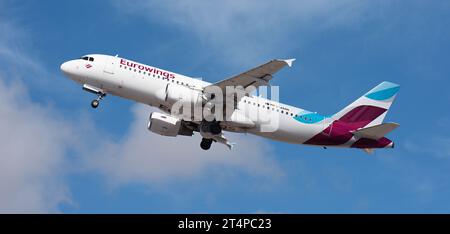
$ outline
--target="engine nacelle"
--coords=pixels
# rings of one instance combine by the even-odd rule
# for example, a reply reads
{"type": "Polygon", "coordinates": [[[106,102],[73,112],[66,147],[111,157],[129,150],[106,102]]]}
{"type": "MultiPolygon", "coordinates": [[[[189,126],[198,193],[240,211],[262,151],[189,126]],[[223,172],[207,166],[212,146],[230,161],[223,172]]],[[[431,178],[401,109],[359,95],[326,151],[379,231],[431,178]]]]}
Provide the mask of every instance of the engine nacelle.
{"type": "Polygon", "coordinates": [[[148,125],[148,129],[151,131],[160,135],[174,137],[178,135],[180,131],[182,126],[181,124],[181,120],[175,117],[168,115],[156,112],[153,112],[150,116],[148,125]]]}

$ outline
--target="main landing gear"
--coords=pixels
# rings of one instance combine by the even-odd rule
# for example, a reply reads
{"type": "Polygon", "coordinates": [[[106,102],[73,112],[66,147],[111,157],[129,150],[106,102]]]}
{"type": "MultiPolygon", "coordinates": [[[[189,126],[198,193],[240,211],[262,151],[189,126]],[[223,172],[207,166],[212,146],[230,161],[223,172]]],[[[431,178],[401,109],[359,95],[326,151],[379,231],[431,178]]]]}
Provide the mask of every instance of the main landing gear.
{"type": "Polygon", "coordinates": [[[203,121],[200,127],[202,133],[208,133],[214,135],[219,135],[222,131],[222,127],[221,127],[219,122],[215,120],[210,122],[206,121],[203,121]]]}
{"type": "Polygon", "coordinates": [[[203,150],[208,150],[210,149],[213,142],[213,140],[211,139],[203,138],[200,145],[203,150]]]}
{"type": "Polygon", "coordinates": [[[210,122],[209,122],[205,120],[201,124],[200,128],[200,132],[203,138],[201,142],[200,147],[204,150],[208,150],[210,149],[212,144],[215,140],[212,139],[216,136],[220,136],[222,132],[222,127],[221,127],[219,122],[215,120],[210,122]]]}

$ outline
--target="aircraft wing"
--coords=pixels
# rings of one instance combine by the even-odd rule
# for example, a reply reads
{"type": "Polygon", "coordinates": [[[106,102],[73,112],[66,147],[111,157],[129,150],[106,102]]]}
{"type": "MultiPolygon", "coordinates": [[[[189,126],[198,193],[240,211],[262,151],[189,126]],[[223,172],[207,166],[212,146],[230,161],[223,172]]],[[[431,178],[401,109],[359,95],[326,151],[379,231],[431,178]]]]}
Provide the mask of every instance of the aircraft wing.
{"type": "Polygon", "coordinates": [[[279,71],[287,65],[287,66],[291,67],[295,59],[291,59],[283,60],[277,59],[264,64],[245,72],[230,78],[223,80],[212,85],[213,86],[217,86],[221,88],[224,94],[226,93],[224,89],[228,86],[241,86],[244,88],[251,86],[255,86],[256,88],[260,86],[267,86],[272,78],[272,75],[279,71]]]}
{"type": "MultiPolygon", "coordinates": [[[[261,86],[269,86],[269,82],[274,74],[286,66],[291,67],[295,59],[289,59],[285,60],[277,59],[268,62],[264,64],[245,72],[225,80],[216,83],[211,85],[204,88],[204,92],[205,94],[209,93],[209,90],[215,90],[215,87],[219,87],[223,95],[223,102],[233,104],[235,110],[237,104],[244,95],[248,95],[248,93],[245,93],[247,87],[251,86],[257,88],[261,86]],[[235,87],[237,91],[242,92],[240,96],[233,93],[228,98],[226,88],[228,86],[235,87]]],[[[206,98],[207,101],[210,98],[206,98]]]]}
{"type": "Polygon", "coordinates": [[[216,142],[226,145],[230,150],[232,150],[235,144],[235,143],[230,142],[222,133],[221,135],[213,136],[212,139],[216,142]]]}

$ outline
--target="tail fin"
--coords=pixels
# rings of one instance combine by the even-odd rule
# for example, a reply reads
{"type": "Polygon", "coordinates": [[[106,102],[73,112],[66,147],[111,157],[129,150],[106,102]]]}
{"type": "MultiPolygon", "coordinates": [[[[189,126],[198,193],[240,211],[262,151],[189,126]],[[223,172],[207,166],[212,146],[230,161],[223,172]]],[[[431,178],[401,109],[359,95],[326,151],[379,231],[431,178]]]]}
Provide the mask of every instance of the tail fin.
{"type": "Polygon", "coordinates": [[[338,119],[345,122],[354,124],[355,130],[359,128],[365,127],[369,127],[381,124],[383,121],[399,90],[400,86],[394,83],[389,82],[385,81],[380,84],[358,99],[348,106],[343,109],[333,116],[333,118],[338,119]]]}

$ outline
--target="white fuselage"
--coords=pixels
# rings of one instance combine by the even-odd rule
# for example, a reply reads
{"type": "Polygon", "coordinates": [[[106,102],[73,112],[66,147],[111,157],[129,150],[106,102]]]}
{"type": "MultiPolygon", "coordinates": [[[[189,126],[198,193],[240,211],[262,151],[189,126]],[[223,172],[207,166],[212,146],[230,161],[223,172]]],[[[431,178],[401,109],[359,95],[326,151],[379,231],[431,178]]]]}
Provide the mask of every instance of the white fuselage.
{"type": "MultiPolygon", "coordinates": [[[[164,103],[159,96],[166,89],[168,84],[171,86],[182,86],[196,90],[201,90],[212,83],[179,74],[135,62],[117,57],[102,55],[91,55],[96,58],[94,61],[74,60],[64,63],[65,68],[61,69],[72,79],[81,84],[87,84],[103,90],[108,93],[145,104],[159,108],[165,111],[172,108],[164,103]]],[[[244,131],[271,139],[293,143],[303,143],[313,135],[321,132],[327,125],[328,121],[323,121],[319,124],[303,124],[294,119],[297,114],[305,111],[299,108],[273,101],[261,97],[252,96],[245,97],[240,100],[236,111],[251,119],[255,126],[244,131]],[[272,118],[278,118],[278,127],[268,132],[261,131],[261,127],[268,118],[272,118]],[[259,113],[258,116],[250,116],[252,113],[259,113]]]]}
{"type": "MultiPolygon", "coordinates": [[[[195,126],[188,126],[189,132],[180,131],[180,135],[192,135],[193,131],[198,131],[203,135],[202,148],[209,149],[212,140],[232,146],[222,134],[218,134],[221,130],[237,132],[249,133],[284,142],[322,146],[349,147],[366,149],[381,148],[391,148],[395,145],[388,139],[381,136],[376,138],[369,134],[384,133],[387,126],[379,126],[375,129],[369,129],[362,132],[354,133],[370,123],[381,122],[395,97],[399,85],[388,82],[384,82],[340,112],[330,117],[325,116],[261,97],[250,95],[235,99],[236,103],[231,110],[232,115],[223,121],[203,122],[208,120],[203,116],[199,122],[193,118],[181,123],[195,126]],[[220,124],[217,131],[212,128],[220,124]]],[[[205,90],[209,87],[219,87],[207,82],[186,76],[118,57],[95,54],[66,62],[61,65],[61,70],[73,80],[83,85],[83,89],[98,95],[98,100],[94,100],[91,105],[96,108],[104,95],[111,94],[152,106],[156,107],[169,114],[165,116],[157,115],[149,118],[157,120],[152,126],[153,121],[149,121],[149,130],[165,136],[176,136],[176,132],[169,130],[180,126],[176,119],[181,117],[171,113],[171,109],[177,109],[177,100],[182,102],[206,105],[202,100],[207,99],[205,90]]]]}

